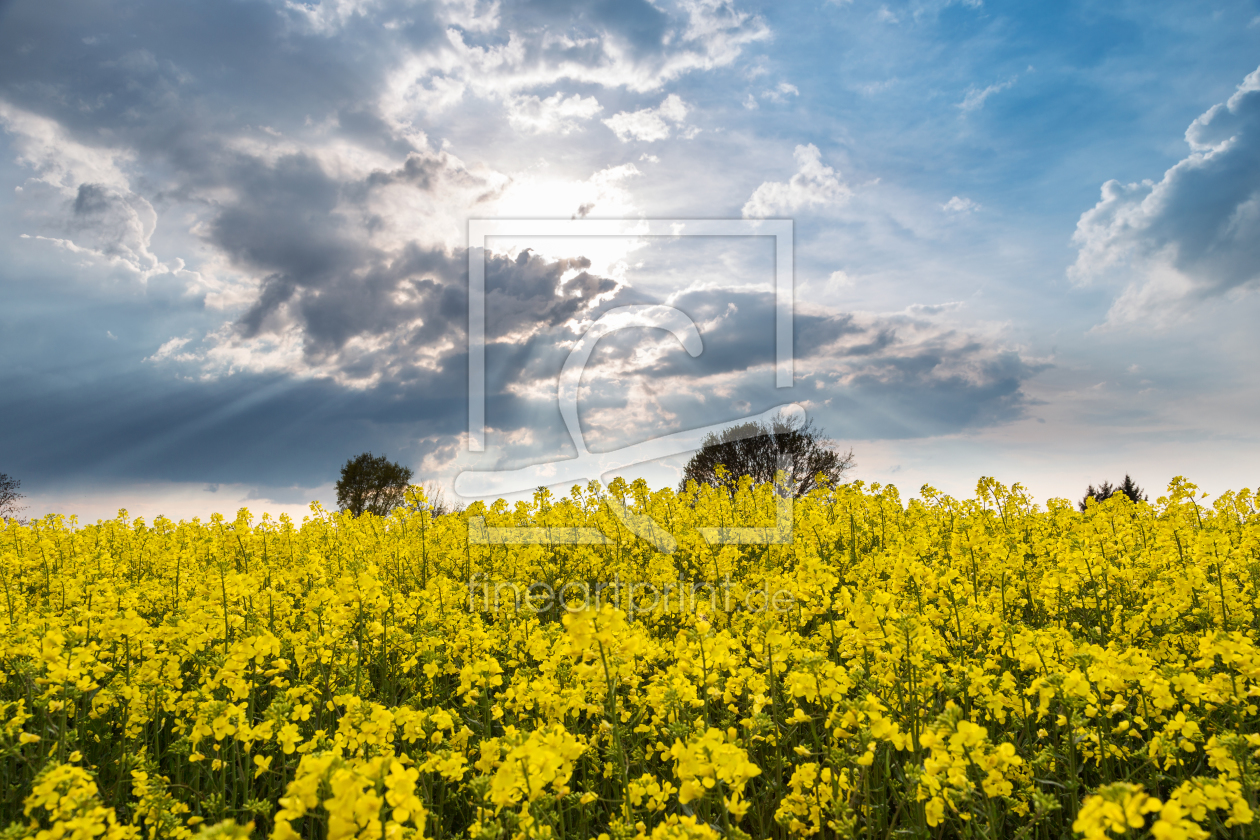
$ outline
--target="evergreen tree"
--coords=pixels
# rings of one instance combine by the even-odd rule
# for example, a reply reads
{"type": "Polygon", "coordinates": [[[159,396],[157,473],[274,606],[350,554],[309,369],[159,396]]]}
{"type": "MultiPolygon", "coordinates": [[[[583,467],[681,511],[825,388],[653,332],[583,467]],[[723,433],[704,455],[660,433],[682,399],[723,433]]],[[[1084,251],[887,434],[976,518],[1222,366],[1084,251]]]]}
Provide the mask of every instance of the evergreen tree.
{"type": "Polygon", "coordinates": [[[1133,480],[1127,473],[1121,485],[1113,485],[1107,481],[1102,482],[1097,489],[1092,484],[1088,485],[1085,496],[1078,503],[1079,508],[1083,513],[1087,507],[1087,501],[1091,498],[1100,503],[1117,493],[1121,493],[1129,498],[1133,503],[1148,501],[1148,495],[1133,480]]]}

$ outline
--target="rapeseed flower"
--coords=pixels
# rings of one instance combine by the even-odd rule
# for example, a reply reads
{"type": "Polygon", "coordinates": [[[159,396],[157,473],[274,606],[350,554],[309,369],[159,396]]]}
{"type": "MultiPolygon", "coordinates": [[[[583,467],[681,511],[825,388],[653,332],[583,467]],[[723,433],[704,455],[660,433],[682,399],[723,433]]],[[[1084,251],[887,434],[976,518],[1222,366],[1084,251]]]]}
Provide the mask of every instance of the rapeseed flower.
{"type": "Polygon", "coordinates": [[[422,505],[356,518],[315,507],[303,522],[239,513],[180,523],[127,516],[85,525],[59,516],[0,528],[0,773],[8,784],[0,796],[12,840],[187,840],[199,833],[223,840],[474,838],[927,836],[1200,838],[1253,833],[1260,785],[1260,513],[1252,491],[1223,493],[1208,505],[1198,488],[1179,477],[1154,504],[1115,497],[1081,511],[1064,499],[1036,506],[1023,488],[982,479],[973,499],[955,499],[926,487],[909,503],[885,485],[823,486],[793,504],[793,541],[771,546],[710,545],[707,529],[765,526],[780,514],[772,487],[661,489],[623,480],[438,516],[422,505]],[[597,529],[605,544],[491,545],[468,539],[473,516],[490,528],[597,529]],[[626,514],[658,521],[677,543],[668,555],[626,528],[626,514]],[[536,581],[568,594],[546,606],[525,596],[536,581]]]}

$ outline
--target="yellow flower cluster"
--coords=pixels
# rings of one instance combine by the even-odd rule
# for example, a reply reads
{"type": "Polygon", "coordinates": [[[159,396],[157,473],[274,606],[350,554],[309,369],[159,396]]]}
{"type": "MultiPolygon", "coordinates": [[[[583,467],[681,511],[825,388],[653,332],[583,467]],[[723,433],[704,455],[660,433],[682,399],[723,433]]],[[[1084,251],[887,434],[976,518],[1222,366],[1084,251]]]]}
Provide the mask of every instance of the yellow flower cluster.
{"type": "Polygon", "coordinates": [[[1178,478],[1154,505],[1116,497],[1080,512],[1065,499],[1036,506],[1022,488],[982,479],[972,500],[956,500],[927,487],[906,504],[892,486],[825,486],[793,504],[790,542],[733,546],[713,537],[736,528],[776,530],[783,507],[771,486],[653,491],[642,482],[576,487],[563,499],[541,489],[530,502],[484,504],[436,516],[417,487],[391,516],[351,518],[318,507],[302,523],[239,511],[235,519],[76,522],[56,516],[0,529],[0,840],[294,840],[763,838],[862,836],[1196,840],[1256,836],[1260,772],[1260,514],[1253,492],[1223,493],[1209,506],[1193,484],[1178,478]],[[673,538],[668,543],[637,537],[647,516],[673,538]],[[533,527],[523,545],[484,536],[533,527]],[[604,534],[572,545],[545,535],[604,534]]]}
{"type": "Polygon", "coordinates": [[[748,781],[760,774],[760,768],[749,760],[746,752],[737,745],[737,733],[733,728],[727,733],[711,728],[686,742],[676,741],[668,753],[676,762],[675,772],[682,783],[677,797],[680,804],[685,805],[705,795],[717,785],[719,792],[730,791],[722,801],[726,813],[740,820],[748,810],[749,804],[741,798],[748,781]]]}

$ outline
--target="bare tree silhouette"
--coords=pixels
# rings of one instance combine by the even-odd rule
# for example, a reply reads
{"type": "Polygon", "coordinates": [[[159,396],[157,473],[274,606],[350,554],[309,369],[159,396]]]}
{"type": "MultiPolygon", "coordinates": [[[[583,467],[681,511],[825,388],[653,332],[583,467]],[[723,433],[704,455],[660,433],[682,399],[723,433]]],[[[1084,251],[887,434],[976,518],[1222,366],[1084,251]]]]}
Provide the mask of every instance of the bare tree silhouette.
{"type": "Polygon", "coordinates": [[[18,514],[26,508],[17,503],[26,496],[19,492],[21,480],[0,472],[0,520],[18,519],[18,514]]]}

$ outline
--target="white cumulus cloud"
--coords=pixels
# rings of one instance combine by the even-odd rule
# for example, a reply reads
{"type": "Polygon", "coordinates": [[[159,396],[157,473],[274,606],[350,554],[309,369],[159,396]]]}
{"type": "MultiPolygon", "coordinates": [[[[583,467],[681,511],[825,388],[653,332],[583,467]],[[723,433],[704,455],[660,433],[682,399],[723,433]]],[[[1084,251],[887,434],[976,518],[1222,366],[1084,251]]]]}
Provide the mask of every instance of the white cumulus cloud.
{"type": "Polygon", "coordinates": [[[48,235],[21,234],[24,239],[48,242],[80,256],[91,257],[146,279],[154,275],[184,270],[183,260],[163,263],[150,248],[158,215],[149,201],[131,190],[130,170],[136,156],[128,150],[87,146],[76,141],[58,122],[0,101],[0,126],[12,135],[18,163],[30,168],[34,173],[18,191],[25,218],[48,235]]]}
{"type": "Polygon", "coordinates": [[[802,208],[831,204],[846,200],[851,194],[851,190],[841,180],[839,174],[833,168],[822,164],[820,150],[812,144],[795,146],[794,157],[799,170],[786,182],[765,182],[756,189],[741,211],[746,218],[763,218],[786,212],[792,212],[802,208]]]}
{"type": "Polygon", "coordinates": [[[684,120],[689,109],[685,102],[676,94],[669,94],[658,107],[631,112],[621,112],[603,121],[617,136],[623,142],[634,140],[650,142],[666,139],[670,136],[671,130],[684,120]]]}
{"type": "Polygon", "coordinates": [[[1190,125],[1185,134],[1191,153],[1165,172],[1161,180],[1124,184],[1114,180],[1104,183],[1100,202],[1081,215],[1073,240],[1080,253],[1070,273],[1079,283],[1106,276],[1127,281],[1126,289],[1112,307],[1108,320],[1114,323],[1154,317],[1157,321],[1184,309],[1186,302],[1260,285],[1260,72],[1259,68],[1247,77],[1227,102],[1213,106],[1190,125]]]}
{"type": "Polygon", "coordinates": [[[942,206],[942,209],[948,213],[959,214],[964,214],[974,212],[980,209],[980,205],[969,198],[954,196],[942,206]]]}

